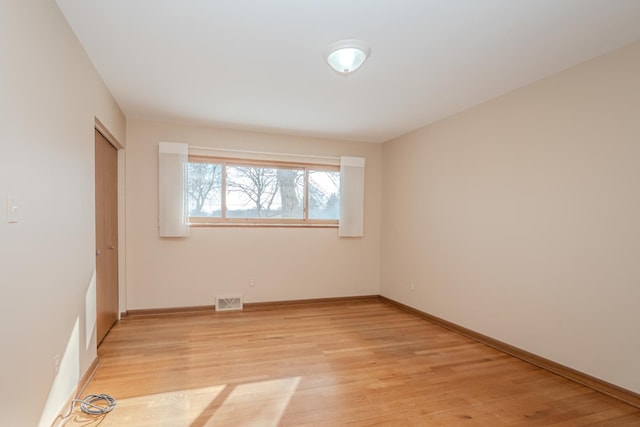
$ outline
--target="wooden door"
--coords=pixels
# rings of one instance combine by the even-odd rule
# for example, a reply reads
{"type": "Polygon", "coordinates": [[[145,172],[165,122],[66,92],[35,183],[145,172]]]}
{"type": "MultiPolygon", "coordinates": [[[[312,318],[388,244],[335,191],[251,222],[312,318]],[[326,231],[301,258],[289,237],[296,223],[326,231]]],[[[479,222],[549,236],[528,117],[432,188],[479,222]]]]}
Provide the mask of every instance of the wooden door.
{"type": "Polygon", "coordinates": [[[118,234],[117,149],[109,143],[105,137],[96,130],[95,135],[95,204],[96,226],[96,282],[97,342],[100,343],[117,320],[119,307],[118,298],[118,234]]]}

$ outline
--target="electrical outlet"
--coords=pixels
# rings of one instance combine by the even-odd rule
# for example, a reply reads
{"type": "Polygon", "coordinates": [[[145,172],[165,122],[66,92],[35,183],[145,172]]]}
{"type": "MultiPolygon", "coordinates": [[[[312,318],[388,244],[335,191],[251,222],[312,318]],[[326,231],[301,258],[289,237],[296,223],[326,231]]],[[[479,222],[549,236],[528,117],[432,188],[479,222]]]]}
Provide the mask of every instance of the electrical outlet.
{"type": "Polygon", "coordinates": [[[19,214],[20,212],[19,205],[15,197],[9,196],[7,198],[7,223],[17,223],[19,219],[19,214]]]}
{"type": "Polygon", "coordinates": [[[256,278],[253,277],[249,278],[249,285],[250,287],[254,287],[255,285],[255,279],[256,278]]]}
{"type": "Polygon", "coordinates": [[[410,286],[409,285],[411,291],[415,291],[415,284],[413,283],[411,283],[410,286]]]}
{"type": "Polygon", "coordinates": [[[59,354],[58,354],[54,356],[53,363],[53,372],[55,378],[58,375],[60,368],[61,359],[59,354]]]}

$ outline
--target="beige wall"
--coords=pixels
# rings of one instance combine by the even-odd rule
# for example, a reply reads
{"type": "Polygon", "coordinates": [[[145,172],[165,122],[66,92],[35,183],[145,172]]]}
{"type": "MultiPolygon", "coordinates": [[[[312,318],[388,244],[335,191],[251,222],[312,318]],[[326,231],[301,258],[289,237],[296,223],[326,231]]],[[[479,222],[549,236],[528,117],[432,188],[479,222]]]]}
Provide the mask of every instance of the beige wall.
{"type": "Polygon", "coordinates": [[[380,145],[216,129],[150,121],[130,120],[127,126],[127,154],[126,177],[127,219],[127,309],[134,309],[210,305],[214,304],[216,295],[242,293],[246,302],[272,301],[379,294],[380,232],[380,145]],[[192,228],[189,238],[160,238],[158,234],[158,141],[182,142],[194,146],[327,156],[353,155],[366,157],[365,234],[363,238],[339,239],[337,229],[277,228],[192,228]],[[255,278],[255,286],[249,287],[249,278],[255,278]]]}
{"type": "Polygon", "coordinates": [[[209,305],[216,294],[241,292],[249,302],[383,293],[381,294],[640,393],[638,324],[640,293],[640,198],[640,143],[640,44],[620,50],[383,145],[250,133],[135,120],[126,130],[123,116],[52,0],[5,0],[0,7],[0,145],[0,288],[2,292],[0,372],[0,425],[48,425],[96,356],[93,315],[94,232],[93,127],[96,116],[123,145],[127,138],[126,197],[127,264],[124,309],[209,305]],[[194,145],[336,156],[351,155],[367,157],[365,238],[339,240],[336,229],[278,229],[216,228],[194,229],[189,239],[159,239],[157,231],[157,141],[183,141],[194,145]],[[14,196],[20,204],[20,222],[8,225],[5,215],[8,195],[14,196]],[[53,358],[61,355],[61,372],[53,378],[53,358]],[[249,287],[249,277],[255,278],[256,287],[249,287]]]}
{"type": "Polygon", "coordinates": [[[636,392],[640,392],[640,341],[638,337],[640,288],[640,43],[591,61],[385,144],[383,148],[383,176],[382,295],[636,392]],[[411,282],[415,283],[416,291],[408,289],[411,282]]]}
{"type": "Polygon", "coordinates": [[[2,305],[0,312],[0,379],[0,426],[29,426],[48,425],[96,356],[94,328],[95,316],[90,313],[95,296],[91,286],[95,263],[94,222],[94,125],[96,116],[124,144],[125,119],[52,0],[5,0],[0,7],[0,146],[0,286],[2,305]],[[7,223],[7,195],[13,196],[19,201],[20,221],[15,224],[7,223]],[[57,378],[53,377],[53,361],[56,354],[61,356],[61,367],[57,378]]]}

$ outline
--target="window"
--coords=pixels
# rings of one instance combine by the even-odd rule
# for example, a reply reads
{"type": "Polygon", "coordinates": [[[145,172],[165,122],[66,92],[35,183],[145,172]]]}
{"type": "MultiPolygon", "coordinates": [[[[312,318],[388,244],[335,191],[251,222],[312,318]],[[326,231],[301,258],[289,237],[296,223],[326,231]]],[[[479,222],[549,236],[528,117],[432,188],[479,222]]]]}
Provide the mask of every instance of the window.
{"type": "Polygon", "coordinates": [[[188,180],[187,184],[189,215],[191,224],[242,224],[285,225],[337,225],[340,212],[340,171],[338,166],[268,161],[259,161],[190,156],[188,166],[188,180]]]}

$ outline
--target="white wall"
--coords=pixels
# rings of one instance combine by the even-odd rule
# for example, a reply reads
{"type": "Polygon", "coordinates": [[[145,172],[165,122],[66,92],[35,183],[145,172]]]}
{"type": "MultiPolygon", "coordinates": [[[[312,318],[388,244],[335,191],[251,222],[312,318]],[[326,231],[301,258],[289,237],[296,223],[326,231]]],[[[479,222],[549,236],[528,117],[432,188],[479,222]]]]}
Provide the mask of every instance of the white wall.
{"type": "Polygon", "coordinates": [[[638,336],[640,291],[640,44],[635,44],[591,61],[384,144],[383,151],[383,218],[381,291],[382,295],[636,392],[640,392],[640,340],[638,336]],[[409,290],[410,282],[416,283],[416,291],[409,290]]]}
{"type": "Polygon", "coordinates": [[[127,126],[126,204],[127,208],[127,309],[137,309],[213,305],[216,295],[241,293],[247,302],[257,302],[379,294],[380,232],[380,145],[217,129],[141,120],[129,120],[127,126]],[[158,141],[182,142],[198,146],[326,156],[354,155],[366,157],[365,234],[363,238],[337,238],[337,229],[281,228],[192,228],[189,238],[160,238],[158,234],[158,141]],[[255,277],[255,286],[249,287],[249,280],[255,277]]]}
{"type": "Polygon", "coordinates": [[[25,426],[48,425],[96,356],[96,345],[93,330],[95,319],[84,314],[96,297],[90,292],[95,263],[94,222],[94,123],[97,116],[123,144],[125,140],[125,120],[55,4],[52,0],[3,0],[0,6],[0,216],[0,287],[2,306],[0,313],[0,426],[25,426]],[[8,224],[6,215],[8,194],[19,201],[19,223],[8,224]],[[60,372],[54,382],[53,361],[56,354],[62,358],[60,372]]]}

